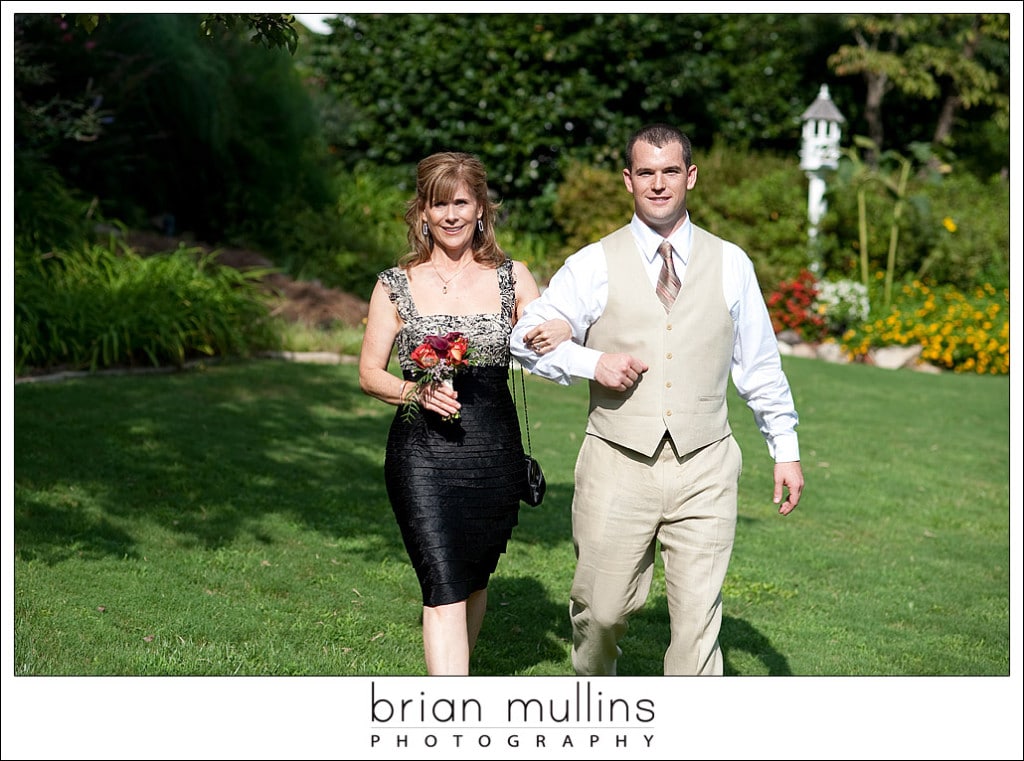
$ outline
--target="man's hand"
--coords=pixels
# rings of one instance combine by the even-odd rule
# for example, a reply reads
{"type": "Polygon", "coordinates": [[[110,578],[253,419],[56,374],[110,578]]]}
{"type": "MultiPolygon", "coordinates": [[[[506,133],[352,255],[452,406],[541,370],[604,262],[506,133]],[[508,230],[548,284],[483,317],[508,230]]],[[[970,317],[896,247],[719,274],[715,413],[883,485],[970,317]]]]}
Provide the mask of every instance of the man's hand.
{"type": "Polygon", "coordinates": [[[773,500],[775,504],[780,504],[779,513],[783,515],[788,515],[797,507],[804,487],[804,480],[800,461],[776,463],[774,467],[774,491],[773,500]],[[783,502],[784,488],[789,490],[783,502]]]}
{"type": "Polygon", "coordinates": [[[649,369],[647,364],[627,354],[615,354],[603,353],[598,361],[595,370],[595,381],[607,388],[620,391],[624,391],[634,386],[642,374],[649,369]]]}

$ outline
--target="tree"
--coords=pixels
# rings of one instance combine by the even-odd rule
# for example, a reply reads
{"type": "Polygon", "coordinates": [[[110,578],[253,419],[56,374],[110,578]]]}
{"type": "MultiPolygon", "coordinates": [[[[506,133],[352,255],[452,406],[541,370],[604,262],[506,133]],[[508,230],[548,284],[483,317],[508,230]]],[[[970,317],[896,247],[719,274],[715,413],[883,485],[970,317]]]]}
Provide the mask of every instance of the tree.
{"type": "Polygon", "coordinates": [[[945,13],[942,20],[947,22],[949,36],[959,47],[920,46],[919,52],[923,61],[928,61],[938,79],[946,81],[942,89],[943,103],[932,141],[935,147],[945,144],[952,138],[956,113],[983,104],[992,106],[996,118],[1004,128],[1009,129],[1009,95],[1001,89],[1001,78],[997,69],[989,67],[993,58],[998,59],[1002,56],[1000,42],[1009,42],[1009,16],[993,14],[978,14],[965,18],[945,13]],[[969,26],[962,23],[969,20],[969,26]]]}
{"type": "MultiPolygon", "coordinates": [[[[885,116],[883,106],[886,96],[896,90],[913,100],[938,101],[942,103],[931,136],[934,149],[951,144],[957,111],[983,105],[991,107],[995,116],[1008,130],[1009,108],[1009,16],[1004,14],[888,14],[848,16],[845,22],[856,43],[843,45],[827,61],[838,76],[862,75],[866,88],[864,114],[869,139],[881,150],[885,145],[885,116]]],[[[878,152],[867,155],[867,162],[877,164],[878,152]]]]}
{"type": "MultiPolygon", "coordinates": [[[[821,81],[816,66],[837,43],[841,31],[838,18],[827,14],[596,14],[346,14],[333,22],[333,32],[304,44],[300,59],[334,108],[323,122],[336,127],[328,137],[340,161],[350,169],[362,163],[388,166],[407,165],[438,149],[470,149],[480,154],[490,169],[493,187],[506,199],[524,199],[534,207],[550,199],[566,165],[579,160],[599,167],[621,169],[627,135],[645,122],[668,121],[686,130],[697,147],[708,148],[718,139],[765,149],[794,150],[806,94],[816,92],[821,81]]],[[[533,213],[531,219],[542,226],[549,214],[533,213]]]]}
{"type": "Polygon", "coordinates": [[[298,46],[299,36],[294,15],[288,14],[206,14],[200,24],[200,28],[207,37],[213,37],[218,28],[230,32],[240,26],[246,28],[251,35],[251,42],[270,48],[285,48],[294,55],[298,46]]]}
{"type": "MultiPolygon", "coordinates": [[[[296,18],[291,14],[204,14],[200,23],[200,29],[205,36],[210,38],[214,37],[218,30],[230,32],[242,26],[249,31],[253,43],[269,48],[287,48],[293,55],[298,47],[299,35],[296,18]]],[[[101,14],[60,14],[64,17],[71,17],[75,26],[90,34],[101,24],[101,14]]],[[[110,21],[110,14],[102,14],[102,19],[110,21]]]]}
{"type": "Polygon", "coordinates": [[[186,14],[113,14],[108,17],[19,14],[15,21],[15,185],[26,192],[44,175],[39,166],[57,169],[65,185],[92,197],[102,216],[114,217],[134,227],[149,227],[152,216],[175,217],[175,227],[214,242],[250,233],[268,224],[287,224],[281,207],[324,203],[327,198],[326,176],[316,164],[322,155],[315,110],[285,45],[274,44],[274,30],[289,17],[277,15],[262,26],[263,37],[248,24],[264,23],[254,16],[239,18],[234,25],[220,26],[220,19],[186,14]],[[224,34],[212,40],[203,30],[206,21],[224,34]]]}

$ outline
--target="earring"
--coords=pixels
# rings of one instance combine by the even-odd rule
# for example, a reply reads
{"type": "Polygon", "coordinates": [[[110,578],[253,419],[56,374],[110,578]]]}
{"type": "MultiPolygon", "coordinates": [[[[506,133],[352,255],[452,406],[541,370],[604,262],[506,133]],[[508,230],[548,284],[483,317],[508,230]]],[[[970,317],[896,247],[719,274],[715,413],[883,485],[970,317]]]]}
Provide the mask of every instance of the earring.
{"type": "Polygon", "coordinates": [[[484,225],[482,221],[482,219],[478,219],[477,222],[477,227],[479,232],[482,233],[484,232],[484,225]]]}
{"type": "Polygon", "coordinates": [[[429,228],[427,223],[423,221],[422,228],[422,234],[424,238],[429,238],[429,228]]]}

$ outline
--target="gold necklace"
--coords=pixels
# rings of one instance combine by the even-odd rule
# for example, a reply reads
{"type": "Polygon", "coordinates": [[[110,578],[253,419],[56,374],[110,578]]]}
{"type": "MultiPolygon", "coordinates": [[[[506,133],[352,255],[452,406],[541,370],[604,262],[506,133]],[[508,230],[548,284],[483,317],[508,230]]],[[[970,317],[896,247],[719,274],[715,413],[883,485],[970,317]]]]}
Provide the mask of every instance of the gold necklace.
{"type": "Polygon", "coordinates": [[[473,259],[473,256],[468,256],[466,260],[456,271],[452,276],[447,279],[441,275],[432,257],[430,260],[431,265],[439,279],[443,282],[442,293],[446,295],[448,292],[448,285],[457,278],[460,273],[466,268],[473,259]]]}

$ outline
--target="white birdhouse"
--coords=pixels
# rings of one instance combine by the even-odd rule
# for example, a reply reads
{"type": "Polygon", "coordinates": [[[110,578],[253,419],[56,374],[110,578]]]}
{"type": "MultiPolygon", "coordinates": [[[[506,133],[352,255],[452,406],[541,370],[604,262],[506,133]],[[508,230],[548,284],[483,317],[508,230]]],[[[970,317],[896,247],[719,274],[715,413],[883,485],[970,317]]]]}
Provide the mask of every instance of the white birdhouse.
{"type": "Polygon", "coordinates": [[[821,169],[835,169],[838,164],[841,135],[841,125],[846,120],[831,99],[827,85],[822,85],[817,98],[805,111],[801,117],[803,124],[802,132],[801,169],[808,171],[815,171],[821,169]]]}
{"type": "Polygon", "coordinates": [[[827,85],[821,85],[817,99],[802,113],[802,146],[800,152],[800,166],[808,178],[808,203],[809,237],[811,245],[811,257],[810,270],[816,274],[820,273],[821,265],[815,245],[819,223],[826,210],[826,174],[837,168],[840,155],[841,124],[846,120],[831,99],[827,85]]]}

